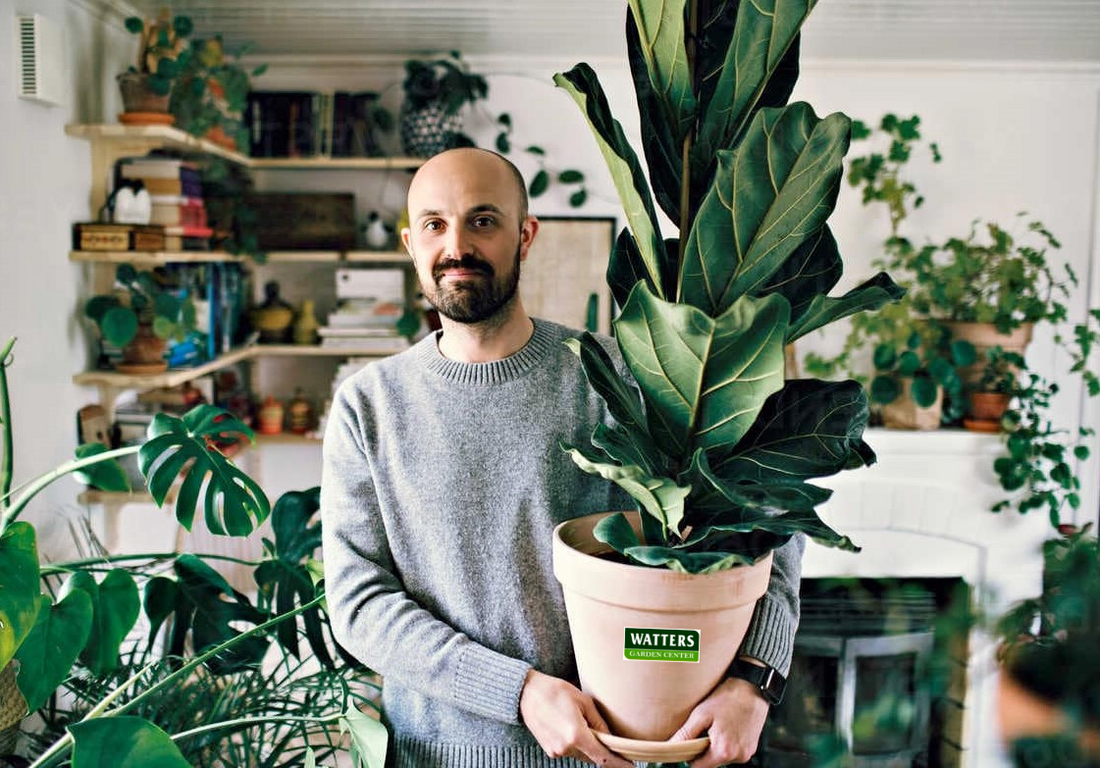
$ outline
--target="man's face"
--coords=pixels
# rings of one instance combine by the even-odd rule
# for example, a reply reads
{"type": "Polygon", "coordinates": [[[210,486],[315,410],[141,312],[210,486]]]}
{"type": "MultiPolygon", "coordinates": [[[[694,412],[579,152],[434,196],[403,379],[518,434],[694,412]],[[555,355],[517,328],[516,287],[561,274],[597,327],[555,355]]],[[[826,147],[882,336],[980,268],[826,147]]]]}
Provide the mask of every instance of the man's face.
{"type": "Polygon", "coordinates": [[[438,155],[423,167],[410,186],[409,197],[410,226],[401,233],[404,244],[413,257],[425,297],[445,317],[464,324],[479,323],[497,317],[516,297],[521,261],[525,259],[537,225],[532,218],[522,217],[516,183],[507,167],[493,155],[475,150],[462,150],[438,155]]]}

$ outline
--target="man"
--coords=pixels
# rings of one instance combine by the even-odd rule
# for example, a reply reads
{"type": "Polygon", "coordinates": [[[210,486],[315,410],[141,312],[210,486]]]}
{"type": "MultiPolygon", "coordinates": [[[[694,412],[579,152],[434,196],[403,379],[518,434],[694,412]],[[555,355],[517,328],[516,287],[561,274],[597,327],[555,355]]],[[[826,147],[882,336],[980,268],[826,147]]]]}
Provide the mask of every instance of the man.
{"type": "MultiPolygon", "coordinates": [[[[427,299],[439,310],[443,329],[403,353],[368,366],[345,382],[335,398],[325,437],[321,504],[327,593],[336,637],[351,653],[384,676],[384,714],[391,729],[395,766],[526,766],[577,765],[571,758],[618,768],[632,765],[606,749],[591,733],[608,729],[593,701],[569,681],[576,676],[563,601],[551,569],[551,531],[559,521],[587,513],[632,506],[627,496],[609,482],[580,471],[558,447],[560,442],[584,443],[607,412],[563,340],[577,332],[527,316],[517,292],[520,268],[537,233],[538,221],[529,215],[522,177],[506,159],[482,149],[457,149],[433,157],[415,175],[408,192],[409,227],[401,233],[427,299]]],[[[690,738],[709,730],[712,746],[693,765],[704,768],[752,756],[768,707],[757,688],[741,679],[724,682],[695,710],[676,738],[690,738]]],[[[777,553],[773,586],[761,604],[741,653],[786,671],[797,618],[797,589],[802,545],[798,538],[777,553]]]]}

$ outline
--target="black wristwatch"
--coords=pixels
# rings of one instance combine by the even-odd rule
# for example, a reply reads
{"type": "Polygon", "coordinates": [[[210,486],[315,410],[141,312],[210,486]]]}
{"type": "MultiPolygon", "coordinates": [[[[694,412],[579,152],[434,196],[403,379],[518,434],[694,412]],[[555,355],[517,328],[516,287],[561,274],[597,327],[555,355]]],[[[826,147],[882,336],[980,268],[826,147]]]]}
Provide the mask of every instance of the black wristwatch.
{"type": "Polygon", "coordinates": [[[738,658],[733,661],[728,670],[729,676],[745,680],[758,688],[762,696],[772,705],[778,705],[782,700],[786,687],[786,678],[775,669],[769,666],[760,666],[738,658]]]}

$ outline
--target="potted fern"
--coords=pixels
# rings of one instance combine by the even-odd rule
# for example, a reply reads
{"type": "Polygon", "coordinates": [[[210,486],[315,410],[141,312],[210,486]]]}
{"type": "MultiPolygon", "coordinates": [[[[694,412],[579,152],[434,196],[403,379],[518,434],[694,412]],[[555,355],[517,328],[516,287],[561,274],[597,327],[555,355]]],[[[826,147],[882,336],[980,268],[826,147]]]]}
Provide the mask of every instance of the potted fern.
{"type": "Polygon", "coordinates": [[[839,190],[851,123],[842,113],[819,118],[807,103],[787,103],[798,72],[798,35],[809,9],[779,4],[765,14],[758,4],[740,3],[735,15],[718,13],[716,3],[631,0],[627,18],[627,40],[649,175],[612,114],[595,72],[585,63],[555,77],[588,118],[623,203],[628,225],[612,250],[607,280],[622,310],[614,329],[626,370],[621,372],[596,340],[586,335],[574,344],[591,385],[605,400],[617,424],[598,426],[589,445],[564,445],[580,468],[616,482],[634,497],[641,513],[614,513],[568,521],[555,531],[555,571],[563,585],[582,687],[596,698],[613,729],[636,740],[666,739],[722,677],[768,581],[770,552],[803,532],[826,545],[857,550],[852,541],[827,527],[814,511],[830,494],[808,480],[874,462],[874,453],[861,437],[867,420],[867,399],[857,381],[784,380],[784,345],[837,319],[896,300],[902,292],[884,272],[841,296],[827,296],[841,275],[842,259],[827,223],[839,190]],[[695,630],[680,611],[697,600],[679,590],[702,586],[723,627],[682,639],[702,643],[691,663],[675,664],[627,653],[623,628],[695,630]],[[676,236],[664,240],[657,225],[657,204],[678,227],[676,236]],[[645,579],[667,586],[669,614],[646,598],[657,596],[645,579]],[[610,602],[622,602],[640,613],[622,621],[611,617],[610,602]],[[612,637],[587,645],[598,633],[584,625],[585,614],[610,630],[612,637]],[[642,576],[642,584],[619,584],[621,575],[642,576]]]}

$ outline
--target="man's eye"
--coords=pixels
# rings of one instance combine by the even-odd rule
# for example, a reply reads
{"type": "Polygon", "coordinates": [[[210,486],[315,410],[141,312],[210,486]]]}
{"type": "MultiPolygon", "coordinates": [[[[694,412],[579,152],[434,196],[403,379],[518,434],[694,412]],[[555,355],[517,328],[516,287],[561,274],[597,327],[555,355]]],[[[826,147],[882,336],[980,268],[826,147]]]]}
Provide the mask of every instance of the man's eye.
{"type": "Polygon", "coordinates": [[[437,231],[443,227],[442,222],[435,220],[429,220],[423,224],[423,229],[430,231],[437,231]]]}
{"type": "Polygon", "coordinates": [[[473,223],[475,227],[483,228],[492,226],[494,223],[493,217],[485,216],[481,216],[473,218],[473,223]]]}

